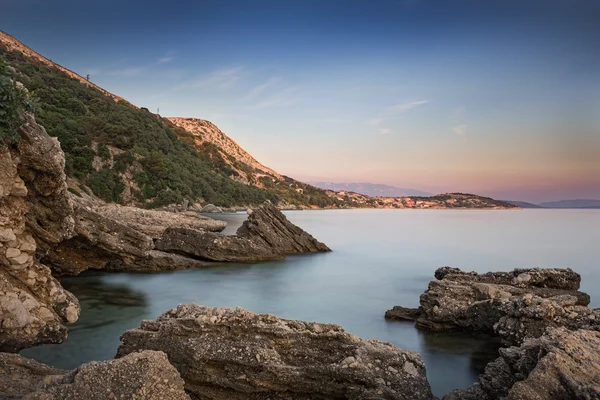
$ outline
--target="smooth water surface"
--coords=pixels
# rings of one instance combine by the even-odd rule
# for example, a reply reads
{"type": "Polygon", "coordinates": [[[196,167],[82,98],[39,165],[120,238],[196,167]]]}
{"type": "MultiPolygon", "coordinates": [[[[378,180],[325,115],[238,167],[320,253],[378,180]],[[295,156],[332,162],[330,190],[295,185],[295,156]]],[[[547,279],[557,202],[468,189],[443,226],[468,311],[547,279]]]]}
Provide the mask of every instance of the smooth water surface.
{"type": "MultiPolygon", "coordinates": [[[[82,314],[78,322],[70,328],[69,337],[62,345],[48,345],[26,350],[22,354],[61,368],[73,368],[84,362],[114,358],[120,335],[127,329],[137,327],[142,319],[154,319],[163,312],[181,303],[194,302],[210,306],[244,307],[256,312],[272,313],[284,318],[336,323],[358,336],[392,342],[399,347],[419,352],[426,363],[428,378],[436,395],[440,396],[454,388],[464,388],[473,383],[487,362],[496,357],[498,344],[490,338],[459,334],[431,334],[416,330],[411,323],[389,322],[383,318],[384,312],[394,305],[415,306],[437,267],[447,265],[480,272],[512,269],[516,267],[571,267],[582,275],[582,289],[592,295],[592,307],[600,307],[600,210],[496,210],[492,211],[438,210],[334,210],[330,211],[291,211],[286,213],[289,219],[331,247],[332,253],[289,257],[284,261],[149,274],[111,273],[93,274],[63,279],[64,286],[78,297],[82,305],[82,314]]],[[[216,217],[230,222],[225,233],[233,233],[245,218],[245,214],[226,214],[216,217]]]]}

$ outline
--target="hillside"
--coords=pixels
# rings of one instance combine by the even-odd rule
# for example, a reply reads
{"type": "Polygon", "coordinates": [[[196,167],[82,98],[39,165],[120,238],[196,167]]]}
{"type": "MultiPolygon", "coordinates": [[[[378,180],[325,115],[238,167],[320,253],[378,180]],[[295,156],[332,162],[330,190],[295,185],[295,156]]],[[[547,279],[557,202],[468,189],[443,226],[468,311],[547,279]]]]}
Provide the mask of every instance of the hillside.
{"type": "Polygon", "coordinates": [[[426,192],[408,188],[401,188],[388,185],[359,182],[345,183],[323,182],[311,181],[310,184],[323,189],[335,191],[349,191],[375,197],[391,197],[414,196],[430,196],[433,194],[426,192]]]}
{"type": "Polygon", "coordinates": [[[254,184],[260,186],[260,178],[265,176],[280,180],[284,179],[279,173],[263,165],[247,152],[232,139],[221,131],[219,128],[209,121],[195,118],[191,118],[169,117],[168,120],[177,126],[184,129],[193,135],[193,146],[200,150],[204,147],[207,148],[216,146],[217,150],[226,163],[235,171],[235,176],[244,183],[254,184]]]}
{"type": "MultiPolygon", "coordinates": [[[[257,185],[241,177],[244,169],[252,170],[257,166],[238,163],[232,166],[231,159],[255,160],[232,141],[221,142],[231,150],[235,146],[240,150],[231,155],[217,144],[194,145],[197,137],[167,120],[135,106],[121,98],[89,82],[84,78],[42,56],[5,33],[0,32],[0,53],[9,64],[14,80],[22,83],[37,98],[36,119],[50,135],[58,138],[66,156],[65,171],[70,178],[72,192],[78,194],[82,191],[92,193],[106,201],[150,207],[187,202],[211,203],[225,207],[254,205],[270,200],[283,206],[320,207],[340,207],[342,203],[326,195],[325,191],[292,180],[269,170],[276,180],[268,179],[257,185]]],[[[214,132],[219,130],[211,124],[214,132]]]]}
{"type": "Polygon", "coordinates": [[[507,203],[514,205],[521,208],[532,208],[536,209],[543,208],[542,206],[535,204],[527,202],[522,201],[518,201],[502,200],[505,201],[507,203]]]}
{"type": "Polygon", "coordinates": [[[491,209],[519,209],[519,207],[505,202],[473,194],[457,193],[448,193],[425,197],[418,196],[392,197],[373,197],[353,192],[340,191],[338,192],[328,191],[329,195],[343,201],[348,201],[356,204],[361,207],[389,209],[491,209]]]}
{"type": "MultiPolygon", "coordinates": [[[[92,194],[105,201],[150,208],[179,204],[210,203],[225,207],[244,207],[256,205],[268,200],[283,208],[337,208],[360,207],[387,208],[514,208],[508,204],[477,196],[453,194],[430,197],[397,197],[387,196],[373,197],[344,190],[338,191],[325,190],[280,174],[259,162],[209,121],[191,118],[163,118],[150,112],[144,107],[140,108],[88,81],[84,78],[42,56],[10,36],[0,31],[0,55],[8,64],[9,78],[24,85],[34,100],[36,119],[50,135],[58,138],[65,153],[66,162],[65,171],[69,179],[70,191],[76,195],[92,194]]],[[[377,189],[382,193],[388,193],[389,187],[377,189]]]]}

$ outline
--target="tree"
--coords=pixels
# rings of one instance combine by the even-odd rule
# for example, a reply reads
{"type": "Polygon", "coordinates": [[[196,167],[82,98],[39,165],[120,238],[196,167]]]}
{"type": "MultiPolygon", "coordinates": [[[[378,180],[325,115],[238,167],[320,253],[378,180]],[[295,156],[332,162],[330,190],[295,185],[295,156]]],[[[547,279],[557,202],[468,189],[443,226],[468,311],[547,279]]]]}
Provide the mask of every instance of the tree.
{"type": "Polygon", "coordinates": [[[12,142],[16,140],[18,136],[17,128],[21,125],[23,118],[23,113],[27,111],[33,112],[33,103],[30,102],[27,92],[23,85],[15,82],[9,75],[9,68],[3,57],[0,57],[0,142],[7,141],[12,142]]]}

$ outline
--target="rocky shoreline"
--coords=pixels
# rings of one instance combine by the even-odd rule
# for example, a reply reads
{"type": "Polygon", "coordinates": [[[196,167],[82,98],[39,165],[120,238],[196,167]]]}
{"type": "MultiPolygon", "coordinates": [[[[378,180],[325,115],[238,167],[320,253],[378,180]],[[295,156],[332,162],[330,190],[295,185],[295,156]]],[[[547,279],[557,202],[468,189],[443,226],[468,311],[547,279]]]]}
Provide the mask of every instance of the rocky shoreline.
{"type": "Polygon", "coordinates": [[[590,296],[579,291],[581,276],[570,269],[518,269],[508,272],[491,272],[483,274],[464,272],[457,268],[443,267],[435,271],[435,280],[430,282],[428,290],[421,295],[419,309],[396,306],[385,313],[386,319],[415,321],[416,328],[436,331],[459,330],[471,332],[488,332],[499,336],[508,347],[500,349],[500,357],[489,364],[477,382],[467,390],[457,390],[445,396],[444,400],[549,399],[600,399],[600,309],[589,309],[590,296]]]}
{"type": "MultiPolygon", "coordinates": [[[[13,399],[266,399],[435,399],[426,376],[425,365],[419,355],[376,340],[363,340],[332,324],[286,320],[267,314],[256,314],[243,309],[211,308],[195,304],[181,305],[124,333],[115,360],[87,363],[72,371],[60,370],[14,354],[22,349],[46,343],[61,343],[67,336],[67,324],[77,321],[80,311],[79,302],[52,274],[76,275],[90,268],[111,271],[158,271],[212,265],[216,263],[280,259],[289,254],[327,252],[331,249],[289,221],[275,206],[268,202],[248,212],[248,219],[232,237],[221,234],[226,224],[193,213],[144,210],[107,204],[68,193],[64,167],[64,155],[57,140],[48,136],[31,115],[27,115],[17,143],[0,147],[0,398],[13,399]]],[[[386,313],[386,318],[414,320],[419,329],[487,332],[500,336],[507,345],[471,388],[448,393],[444,399],[600,399],[600,310],[589,309],[590,296],[579,291],[581,276],[569,269],[527,269],[481,274],[445,267],[438,269],[427,291],[421,295],[419,309],[396,307],[386,313]]]]}

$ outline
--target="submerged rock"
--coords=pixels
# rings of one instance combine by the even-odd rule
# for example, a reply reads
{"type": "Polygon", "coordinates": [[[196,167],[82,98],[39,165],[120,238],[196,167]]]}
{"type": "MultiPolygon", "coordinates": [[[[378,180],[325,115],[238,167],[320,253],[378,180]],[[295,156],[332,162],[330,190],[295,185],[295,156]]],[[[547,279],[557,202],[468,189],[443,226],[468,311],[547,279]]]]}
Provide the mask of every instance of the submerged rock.
{"type": "Polygon", "coordinates": [[[217,400],[226,399],[434,399],[427,381],[423,362],[417,353],[401,350],[388,343],[371,340],[363,340],[346,332],[338,325],[285,320],[269,314],[256,314],[242,309],[210,308],[194,304],[186,304],[162,314],[156,321],[143,321],[139,328],[127,331],[121,337],[122,343],[118,350],[117,358],[145,349],[164,351],[185,380],[185,389],[196,398],[217,400]]]}
{"type": "Polygon", "coordinates": [[[520,347],[511,347],[500,350],[500,357],[488,365],[476,384],[466,390],[456,390],[444,396],[443,400],[502,400],[581,399],[600,399],[600,332],[585,330],[570,331],[564,328],[553,328],[539,338],[526,339],[520,347]]]}
{"type": "Polygon", "coordinates": [[[103,362],[93,362],[83,365],[72,371],[60,370],[14,354],[0,353],[0,398],[5,399],[48,400],[75,400],[84,399],[88,400],[103,399],[140,399],[189,400],[189,396],[184,392],[183,381],[164,353],[152,351],[131,354],[118,360],[103,362]]]}
{"type": "MultiPolygon", "coordinates": [[[[435,272],[436,280],[430,282],[428,290],[421,295],[419,313],[416,323],[417,327],[435,331],[452,330],[456,329],[487,332],[499,334],[508,343],[519,344],[525,337],[540,337],[548,327],[564,326],[570,329],[587,329],[600,330],[600,312],[587,307],[590,300],[588,295],[577,290],[581,280],[579,274],[569,269],[516,269],[510,272],[494,272],[483,274],[472,272],[464,272],[456,268],[442,267],[435,272]]],[[[394,310],[389,310],[387,315],[394,315],[394,310]]]]}
{"type": "Polygon", "coordinates": [[[418,308],[410,308],[399,306],[395,306],[391,309],[385,312],[385,318],[391,320],[416,321],[419,317],[421,313],[418,308]]]}

